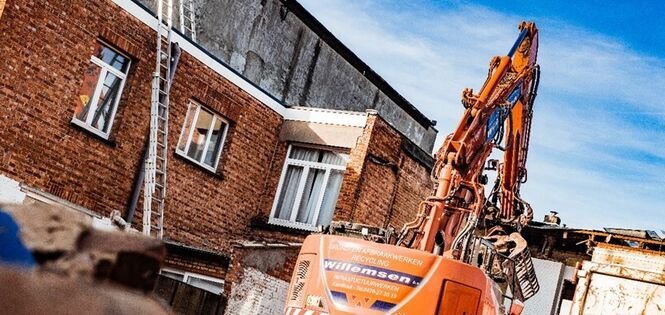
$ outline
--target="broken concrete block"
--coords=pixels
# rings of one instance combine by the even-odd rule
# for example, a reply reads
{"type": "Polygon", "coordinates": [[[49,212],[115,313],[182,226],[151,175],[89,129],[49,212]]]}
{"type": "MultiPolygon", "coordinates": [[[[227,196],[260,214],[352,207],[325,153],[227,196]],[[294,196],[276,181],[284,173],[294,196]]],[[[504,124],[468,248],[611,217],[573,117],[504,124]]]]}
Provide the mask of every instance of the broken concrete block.
{"type": "Polygon", "coordinates": [[[0,207],[12,216],[20,227],[20,235],[24,244],[34,252],[46,253],[65,252],[75,250],[80,234],[85,230],[89,229],[91,225],[91,217],[64,207],[42,203],[34,203],[30,205],[5,205],[0,207]]]}
{"type": "Polygon", "coordinates": [[[107,281],[148,292],[154,288],[161,265],[166,256],[166,250],[162,241],[133,232],[111,231],[104,231],[92,228],[90,216],[63,207],[40,203],[35,203],[30,205],[10,206],[3,206],[19,225],[21,238],[29,249],[33,251],[40,265],[38,269],[89,282],[95,281],[107,281]]]}

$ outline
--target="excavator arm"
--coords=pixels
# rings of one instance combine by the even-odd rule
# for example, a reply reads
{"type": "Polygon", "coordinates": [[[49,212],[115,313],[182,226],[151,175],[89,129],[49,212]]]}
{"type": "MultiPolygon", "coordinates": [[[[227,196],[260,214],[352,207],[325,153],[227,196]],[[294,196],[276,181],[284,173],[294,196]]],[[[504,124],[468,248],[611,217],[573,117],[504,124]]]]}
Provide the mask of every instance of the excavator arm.
{"type": "Polygon", "coordinates": [[[526,181],[526,163],[533,104],[536,94],[539,76],[539,67],[536,62],[538,45],[538,32],[534,23],[524,22],[519,25],[520,33],[510,52],[505,56],[492,58],[486,81],[478,94],[474,94],[472,89],[465,89],[462,94],[462,103],[466,110],[454,132],[447,137],[436,155],[436,162],[432,172],[435,187],[432,195],[421,203],[417,218],[403,227],[396,244],[469,262],[471,241],[479,233],[478,228],[481,221],[485,236],[496,242],[498,231],[507,236],[520,237],[511,232],[519,232],[522,225],[532,218],[531,207],[519,197],[520,184],[526,181]],[[488,178],[483,172],[487,169],[498,170],[497,183],[486,201],[484,187],[488,178]],[[503,163],[491,160],[486,168],[486,163],[494,147],[504,151],[503,163]]]}

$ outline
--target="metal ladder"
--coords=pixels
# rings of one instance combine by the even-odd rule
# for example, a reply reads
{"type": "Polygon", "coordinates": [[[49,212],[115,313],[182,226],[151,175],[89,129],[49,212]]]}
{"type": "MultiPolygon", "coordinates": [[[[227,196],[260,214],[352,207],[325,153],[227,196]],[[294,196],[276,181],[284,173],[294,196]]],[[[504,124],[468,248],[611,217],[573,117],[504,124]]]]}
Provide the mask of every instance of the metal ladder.
{"type": "Polygon", "coordinates": [[[143,226],[142,231],[145,235],[163,238],[164,211],[166,194],[167,176],[167,163],[169,92],[177,61],[177,57],[172,50],[172,32],[173,0],[157,0],[157,16],[158,20],[156,50],[156,67],[152,79],[150,124],[148,154],[145,163],[144,196],[143,226]],[[174,57],[176,58],[176,63],[172,62],[174,57]],[[153,210],[157,211],[153,217],[153,210]]]}
{"type": "Polygon", "coordinates": [[[196,16],[194,2],[196,0],[180,0],[179,5],[180,30],[185,36],[189,36],[192,41],[196,42],[196,16]]]}

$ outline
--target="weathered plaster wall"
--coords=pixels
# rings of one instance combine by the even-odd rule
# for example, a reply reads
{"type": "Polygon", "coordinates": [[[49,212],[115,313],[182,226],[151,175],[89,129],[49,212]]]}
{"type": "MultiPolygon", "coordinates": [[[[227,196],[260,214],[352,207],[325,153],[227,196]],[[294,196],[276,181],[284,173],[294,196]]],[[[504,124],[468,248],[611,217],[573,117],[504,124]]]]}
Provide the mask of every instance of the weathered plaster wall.
{"type": "Polygon", "coordinates": [[[229,298],[225,314],[264,314],[266,315],[279,314],[283,311],[288,289],[288,282],[273,277],[253,268],[249,267],[244,269],[243,278],[241,282],[234,285],[229,298]]]}
{"type": "MultiPolygon", "coordinates": [[[[386,121],[426,151],[431,152],[437,131],[429,126],[423,126],[384,93],[333,49],[294,14],[289,12],[280,0],[194,0],[197,6],[197,42],[214,55],[276,98],[288,105],[293,105],[359,111],[376,109],[386,121]]],[[[140,0],[145,5],[153,9],[155,0],[140,0]]]]}

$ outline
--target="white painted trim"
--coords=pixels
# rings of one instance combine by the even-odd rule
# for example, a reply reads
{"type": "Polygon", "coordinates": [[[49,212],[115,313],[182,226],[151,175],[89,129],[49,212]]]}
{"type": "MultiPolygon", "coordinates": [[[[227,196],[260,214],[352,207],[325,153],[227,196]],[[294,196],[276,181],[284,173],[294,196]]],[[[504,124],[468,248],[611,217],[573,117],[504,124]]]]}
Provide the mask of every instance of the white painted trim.
{"type": "Polygon", "coordinates": [[[272,217],[270,217],[268,223],[270,224],[282,226],[292,228],[309,231],[319,231],[319,230],[318,226],[315,226],[311,224],[309,224],[293,221],[286,220],[272,217]]]}
{"type": "Polygon", "coordinates": [[[227,120],[208,109],[204,106],[191,100],[190,102],[186,116],[180,135],[183,136],[185,131],[185,125],[190,114],[190,110],[194,109],[195,111],[186,144],[184,150],[179,150],[179,145],[182,139],[179,139],[178,144],[175,149],[175,153],[184,158],[214,173],[216,172],[222,152],[224,148],[226,137],[229,127],[229,123],[227,120]],[[211,114],[213,118],[209,127],[200,161],[193,158],[187,155],[189,151],[194,130],[198,121],[199,115],[202,110],[211,114]],[[222,134],[220,135],[219,144],[220,147],[216,157],[214,157],[214,167],[204,163],[208,148],[211,143],[210,139],[214,125],[217,119],[223,122],[222,126],[223,130],[222,134]]]}
{"type": "MultiPolygon", "coordinates": [[[[115,118],[120,101],[121,100],[126,80],[126,74],[94,55],[92,55],[90,60],[94,64],[100,67],[101,71],[94,90],[89,102],[89,107],[87,116],[85,121],[78,119],[75,114],[71,121],[73,123],[106,140],[109,140],[115,118]],[[120,80],[120,85],[115,99],[112,105],[110,119],[108,123],[108,128],[106,132],[99,128],[97,128],[92,125],[95,114],[98,108],[100,95],[105,83],[106,77],[108,73],[113,75],[120,80]]],[[[126,72],[131,68],[131,59],[115,50],[111,48],[111,46],[103,42],[100,42],[101,49],[106,48],[121,56],[125,57],[127,60],[126,72]]]]}
{"type": "Polygon", "coordinates": [[[160,269],[160,274],[162,270],[165,271],[177,274],[183,275],[183,282],[187,283],[186,282],[189,277],[192,277],[210,281],[222,284],[224,284],[224,279],[212,277],[196,273],[179,270],[167,267],[164,267],[160,269]]]}
{"type": "MultiPolygon", "coordinates": [[[[201,49],[176,32],[172,32],[172,41],[179,44],[180,48],[241,89],[255,98],[266,106],[270,108],[286,120],[292,120],[358,127],[365,127],[367,120],[367,113],[363,112],[358,112],[302,107],[295,107],[287,108],[274,99],[268,94],[255,86],[244,78],[233,71],[223,64],[211,57],[201,49]]],[[[157,19],[148,12],[131,0],[111,0],[117,5],[136,18],[153,29],[157,31],[157,19]]]]}
{"type": "Polygon", "coordinates": [[[314,211],[313,215],[313,219],[312,223],[314,226],[318,226],[318,219],[322,205],[322,202],[324,198],[326,191],[330,175],[332,172],[332,170],[326,170],[323,180],[323,187],[321,188],[321,192],[319,197],[317,198],[315,211],[314,211]]]}
{"type": "MultiPolygon", "coordinates": [[[[275,215],[278,202],[282,189],[284,181],[286,175],[286,171],[288,167],[288,163],[284,162],[283,165],[279,180],[278,186],[275,195],[271,211],[269,218],[269,223],[275,215]]],[[[286,157],[287,155],[287,158],[290,154],[292,147],[290,144],[287,149],[286,157]]]]}
{"type": "Polygon", "coordinates": [[[289,221],[293,222],[297,222],[297,218],[304,191],[304,188],[308,178],[310,168],[309,166],[305,166],[302,173],[298,184],[296,196],[292,207],[290,219],[289,221]]]}
{"type": "Polygon", "coordinates": [[[244,240],[242,241],[236,241],[232,242],[232,245],[237,247],[256,248],[283,248],[302,247],[303,243],[292,242],[276,243],[262,243],[244,240]]]}
{"type": "Polygon", "coordinates": [[[285,110],[284,120],[303,121],[317,123],[340,125],[364,128],[366,126],[368,114],[364,112],[358,112],[335,110],[317,108],[303,107],[292,107],[285,110]]]}
{"type": "Polygon", "coordinates": [[[21,184],[21,191],[25,193],[27,197],[49,204],[60,205],[81,212],[90,216],[94,218],[102,219],[103,217],[91,210],[75,204],[66,200],[46,192],[21,184]]]}
{"type": "MultiPolygon", "coordinates": [[[[289,144],[287,151],[286,158],[283,165],[282,170],[273,202],[268,222],[270,224],[311,231],[318,231],[318,217],[322,204],[323,198],[328,182],[330,173],[334,170],[345,171],[347,165],[337,165],[306,161],[290,158],[290,153],[293,147],[308,147],[298,144],[289,144]],[[296,221],[299,207],[302,200],[302,195],[304,191],[304,186],[311,168],[325,170],[323,185],[321,195],[317,199],[316,207],[314,210],[313,222],[310,224],[296,221]],[[282,219],[275,217],[277,208],[284,184],[287,169],[291,165],[303,167],[303,171],[300,177],[300,181],[298,184],[296,196],[292,208],[289,220],[282,219]]],[[[321,150],[326,150],[325,147],[318,146],[314,149],[321,150]]],[[[345,161],[348,163],[348,154],[345,161]]]]}
{"type": "MultiPolygon", "coordinates": [[[[301,167],[313,168],[321,170],[334,169],[343,171],[346,170],[346,162],[345,165],[324,164],[326,163],[308,161],[295,159],[291,158],[287,158],[286,163],[290,165],[303,166],[301,167]]],[[[347,155],[346,161],[348,161],[348,157],[347,155]]],[[[295,146],[303,147],[299,145],[295,146]]]]}

